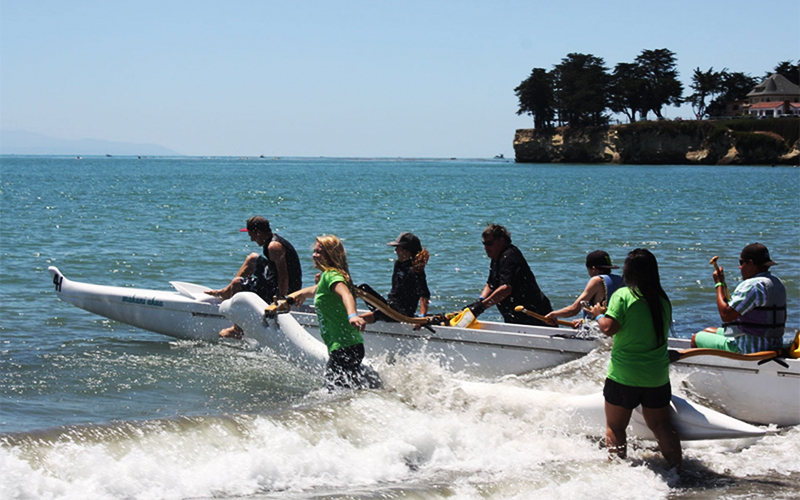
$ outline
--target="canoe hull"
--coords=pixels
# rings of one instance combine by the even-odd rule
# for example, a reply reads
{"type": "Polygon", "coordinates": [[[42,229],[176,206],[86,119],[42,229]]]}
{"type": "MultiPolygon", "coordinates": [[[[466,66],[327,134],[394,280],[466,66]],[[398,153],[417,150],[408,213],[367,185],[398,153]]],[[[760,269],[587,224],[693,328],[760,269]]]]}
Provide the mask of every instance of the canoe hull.
{"type": "MultiPolygon", "coordinates": [[[[565,329],[487,322],[481,322],[479,329],[434,327],[433,332],[423,329],[418,331],[408,324],[378,322],[368,326],[364,334],[368,357],[399,356],[420,352],[436,357],[445,366],[454,371],[489,377],[525,373],[554,366],[580,358],[602,344],[603,340],[586,340],[557,336],[571,332],[565,329]]],[[[681,381],[684,390],[693,397],[729,415],[748,422],[785,426],[800,425],[800,360],[787,359],[788,369],[772,361],[760,365],[752,361],[739,361],[710,356],[696,356],[672,364],[672,371],[681,381]]],[[[220,311],[220,301],[203,293],[208,288],[184,283],[172,283],[178,292],[159,291],[88,284],[67,280],[57,268],[51,267],[50,272],[60,299],[98,315],[151,331],[178,338],[216,341],[218,332],[232,323],[220,311]]],[[[316,316],[310,308],[305,308],[291,313],[298,325],[320,340],[316,316]]],[[[688,339],[670,339],[670,348],[683,349],[690,347],[688,339]]],[[[250,338],[262,345],[270,345],[263,339],[250,338]]]]}
{"type": "MultiPolygon", "coordinates": [[[[580,358],[599,346],[602,342],[594,339],[580,340],[553,336],[567,331],[553,328],[527,327],[527,332],[516,325],[489,322],[481,323],[481,329],[470,329],[434,326],[431,331],[426,329],[414,330],[412,325],[397,323],[377,322],[368,326],[363,333],[367,355],[374,357],[387,354],[392,357],[423,353],[436,358],[442,365],[455,372],[464,372],[477,376],[497,376],[528,373],[532,371],[555,366],[580,358]]],[[[312,312],[292,312],[298,322],[316,337],[320,338],[316,315],[312,312]]]]}
{"type": "MultiPolygon", "coordinates": [[[[765,424],[771,423],[780,426],[800,425],[800,359],[785,359],[788,369],[774,361],[767,361],[760,364],[754,361],[740,361],[708,356],[698,356],[679,361],[672,365],[673,372],[678,375],[686,392],[727,414],[743,421],[765,424]]],[[[670,341],[671,347],[682,349],[689,347],[689,340],[674,339],[670,341]]]]}
{"type": "Polygon", "coordinates": [[[181,339],[216,340],[221,329],[231,326],[231,322],[219,312],[220,300],[204,294],[191,297],[184,293],[99,285],[76,282],[69,280],[55,267],[51,266],[48,270],[54,283],[56,293],[61,300],[98,315],[150,331],[181,339]]]}

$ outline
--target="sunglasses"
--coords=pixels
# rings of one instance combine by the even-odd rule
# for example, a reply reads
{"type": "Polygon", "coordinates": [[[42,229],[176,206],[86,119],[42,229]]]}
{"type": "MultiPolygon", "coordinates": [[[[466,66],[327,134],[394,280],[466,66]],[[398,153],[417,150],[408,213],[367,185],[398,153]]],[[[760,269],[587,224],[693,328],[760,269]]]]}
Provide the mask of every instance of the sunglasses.
{"type": "Polygon", "coordinates": [[[482,241],[482,244],[485,246],[490,246],[494,244],[496,240],[490,240],[488,241],[482,241]]]}

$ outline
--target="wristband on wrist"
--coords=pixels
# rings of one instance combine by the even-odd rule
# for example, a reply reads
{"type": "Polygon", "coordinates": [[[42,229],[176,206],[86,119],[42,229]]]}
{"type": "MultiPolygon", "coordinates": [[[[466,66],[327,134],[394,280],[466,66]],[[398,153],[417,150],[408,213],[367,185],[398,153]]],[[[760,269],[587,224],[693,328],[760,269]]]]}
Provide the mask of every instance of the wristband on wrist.
{"type": "Polygon", "coordinates": [[[715,284],[715,288],[722,287],[720,286],[724,286],[726,285],[722,282],[718,282],[715,284]]]}
{"type": "Polygon", "coordinates": [[[348,315],[348,320],[358,316],[358,314],[356,313],[352,313],[348,315]]]}
{"type": "Polygon", "coordinates": [[[479,295],[478,300],[482,301],[486,299],[485,298],[484,296],[480,296],[479,295]]]}
{"type": "Polygon", "coordinates": [[[595,320],[596,321],[601,318],[605,317],[605,314],[600,314],[598,315],[594,318],[595,320]]]}

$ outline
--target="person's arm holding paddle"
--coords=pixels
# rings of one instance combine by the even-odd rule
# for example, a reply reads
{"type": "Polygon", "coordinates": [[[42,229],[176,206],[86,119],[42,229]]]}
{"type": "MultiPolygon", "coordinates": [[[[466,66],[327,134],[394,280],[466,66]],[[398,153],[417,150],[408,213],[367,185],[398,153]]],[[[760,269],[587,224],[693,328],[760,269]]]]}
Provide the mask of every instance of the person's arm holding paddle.
{"type": "MultiPolygon", "coordinates": [[[[551,312],[545,315],[545,321],[549,324],[555,326],[558,324],[558,318],[566,318],[574,316],[581,312],[582,308],[582,302],[589,302],[595,297],[605,296],[604,282],[602,278],[598,276],[593,276],[587,283],[585,288],[572,305],[551,312]]],[[[577,319],[572,322],[572,328],[578,328],[583,320],[577,319]]]]}
{"type": "Polygon", "coordinates": [[[420,316],[423,317],[427,316],[430,304],[430,299],[426,297],[421,297],[419,301],[419,306],[420,316]]]}
{"type": "Polygon", "coordinates": [[[316,293],[317,289],[317,284],[307,287],[287,295],[287,302],[291,305],[295,305],[299,306],[304,303],[305,299],[313,297],[316,293]]]}
{"type": "Polygon", "coordinates": [[[730,322],[736,320],[741,314],[729,305],[729,301],[727,287],[725,283],[724,269],[715,265],[715,269],[713,273],[713,278],[716,285],[716,301],[720,317],[723,322],[730,322]]]}
{"type": "Polygon", "coordinates": [[[716,287],[721,287],[724,291],[724,295],[727,301],[730,301],[730,292],[724,279],[724,274],[718,264],[718,256],[715,256],[710,259],[709,263],[714,266],[715,272],[715,281],[716,287]],[[716,273],[721,273],[718,277],[716,273]],[[721,279],[716,279],[719,277],[721,279]]]}
{"type": "Polygon", "coordinates": [[[482,291],[479,299],[471,304],[467,306],[472,312],[475,317],[477,317],[487,309],[501,302],[509,296],[513,291],[511,286],[505,284],[500,286],[493,291],[487,283],[482,291]]]}

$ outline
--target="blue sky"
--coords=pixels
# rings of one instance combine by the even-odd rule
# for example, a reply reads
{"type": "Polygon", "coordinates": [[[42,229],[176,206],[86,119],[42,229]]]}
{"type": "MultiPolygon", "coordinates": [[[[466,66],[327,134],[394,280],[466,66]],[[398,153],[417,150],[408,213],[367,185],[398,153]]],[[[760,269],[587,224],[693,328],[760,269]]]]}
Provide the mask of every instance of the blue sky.
{"type": "MultiPolygon", "coordinates": [[[[91,139],[158,144],[187,155],[418,157],[490,157],[501,152],[511,158],[514,129],[533,127],[529,116],[516,116],[517,100],[513,90],[536,66],[550,69],[572,51],[602,57],[610,70],[619,62],[631,62],[644,49],[666,48],[675,52],[686,92],[694,68],[726,68],[760,77],[781,61],[800,59],[800,1],[774,0],[763,14],[758,12],[758,3],[735,0],[609,1],[377,1],[296,1],[2,0],[0,7],[0,128],[38,133],[65,139],[91,139]]],[[[666,108],[666,117],[691,117],[690,108],[666,108]]]]}

